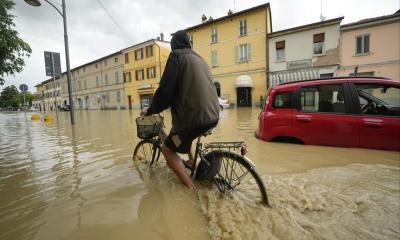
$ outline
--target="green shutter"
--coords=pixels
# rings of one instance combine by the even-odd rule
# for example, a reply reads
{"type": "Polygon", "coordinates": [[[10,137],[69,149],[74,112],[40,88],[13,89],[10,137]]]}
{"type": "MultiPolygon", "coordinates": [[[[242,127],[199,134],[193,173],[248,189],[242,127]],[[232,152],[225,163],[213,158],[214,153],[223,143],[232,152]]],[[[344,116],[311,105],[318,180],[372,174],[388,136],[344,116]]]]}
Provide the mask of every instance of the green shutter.
{"type": "Polygon", "coordinates": [[[252,59],[252,57],[251,44],[247,44],[247,52],[248,56],[247,54],[248,60],[250,60],[252,59]]]}
{"type": "Polygon", "coordinates": [[[236,45],[234,51],[235,49],[235,62],[238,63],[239,61],[239,47],[237,46],[236,45]]]}

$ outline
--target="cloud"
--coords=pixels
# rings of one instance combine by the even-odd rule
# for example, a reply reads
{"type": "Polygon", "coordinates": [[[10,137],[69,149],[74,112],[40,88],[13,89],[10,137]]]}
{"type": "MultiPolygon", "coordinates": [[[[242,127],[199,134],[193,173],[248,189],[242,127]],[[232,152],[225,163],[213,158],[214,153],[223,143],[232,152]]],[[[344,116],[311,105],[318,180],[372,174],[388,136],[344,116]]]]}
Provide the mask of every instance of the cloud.
{"type": "MultiPolygon", "coordinates": [[[[215,19],[226,15],[229,9],[239,11],[266,3],[266,1],[258,0],[201,0],[99,0],[123,30],[123,32],[116,26],[96,0],[81,0],[77,1],[67,1],[67,17],[71,68],[76,67],[137,43],[159,36],[162,28],[166,41],[170,39],[170,33],[201,23],[202,13],[215,19]]],[[[49,78],[45,76],[43,51],[51,51],[60,52],[63,72],[65,68],[64,43],[62,18],[51,6],[43,1],[41,7],[33,7],[20,0],[16,4],[12,13],[15,17],[16,29],[20,33],[20,37],[30,44],[33,52],[30,58],[26,60],[26,66],[23,72],[14,76],[6,77],[6,85],[1,87],[1,89],[8,85],[26,83],[32,92],[35,84],[49,78]]],[[[398,0],[383,0],[377,4],[375,0],[365,0],[361,2],[356,0],[344,0],[328,1],[324,0],[323,5],[323,13],[328,19],[345,15],[344,23],[370,17],[393,13],[399,8],[398,0]]],[[[320,1],[310,0],[271,0],[273,30],[278,30],[319,21],[320,9],[320,1]]],[[[51,0],[61,9],[60,0],[51,0]]]]}

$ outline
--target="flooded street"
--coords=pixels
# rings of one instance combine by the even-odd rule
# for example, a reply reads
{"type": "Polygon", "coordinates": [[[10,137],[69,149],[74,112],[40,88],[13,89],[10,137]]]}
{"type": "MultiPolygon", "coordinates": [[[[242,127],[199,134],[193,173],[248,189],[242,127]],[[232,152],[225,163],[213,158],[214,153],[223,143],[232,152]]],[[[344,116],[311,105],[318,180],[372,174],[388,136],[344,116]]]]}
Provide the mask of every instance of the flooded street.
{"type": "MultiPolygon", "coordinates": [[[[266,185],[272,207],[249,206],[228,197],[221,198],[215,190],[199,185],[199,196],[190,193],[170,170],[161,164],[152,168],[132,163],[132,150],[137,143],[135,119],[139,111],[76,111],[76,126],[70,128],[69,113],[60,113],[59,124],[30,120],[32,113],[0,113],[0,240],[38,239],[256,239],[398,239],[400,232],[400,153],[392,151],[326,147],[264,142],[254,137],[259,109],[255,108],[222,110],[220,124],[204,142],[245,140],[248,146],[248,156],[255,164],[266,185]]],[[[168,113],[166,119],[168,130],[170,119],[168,113]]]]}

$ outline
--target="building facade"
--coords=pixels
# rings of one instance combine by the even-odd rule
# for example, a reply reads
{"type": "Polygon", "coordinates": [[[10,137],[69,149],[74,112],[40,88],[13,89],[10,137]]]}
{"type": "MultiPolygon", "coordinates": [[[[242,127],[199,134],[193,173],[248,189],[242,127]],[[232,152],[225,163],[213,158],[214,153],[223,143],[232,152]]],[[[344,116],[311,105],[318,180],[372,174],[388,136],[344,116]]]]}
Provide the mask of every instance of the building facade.
{"type": "Polygon", "coordinates": [[[160,80],[165,68],[166,63],[170,52],[170,43],[160,40],[152,39],[133,46],[126,49],[122,50],[124,66],[123,67],[123,74],[125,94],[124,102],[127,109],[136,109],[150,106],[154,94],[159,85],[160,80]]]}
{"type": "MultiPolygon", "coordinates": [[[[115,53],[75,68],[71,70],[71,80],[73,100],[75,109],[87,110],[92,109],[123,109],[124,105],[123,101],[124,97],[123,76],[123,64],[121,51],[115,53]]],[[[61,75],[61,99],[62,105],[69,105],[68,88],[66,72],[61,75]]]]}
{"type": "Polygon", "coordinates": [[[272,31],[271,14],[269,3],[258,6],[235,13],[229,10],[228,15],[217,19],[207,18],[203,15],[201,24],[186,29],[192,44],[193,50],[199,54],[210,66],[217,92],[220,97],[227,99],[238,106],[250,106],[259,104],[261,97],[265,95],[266,87],[268,61],[268,57],[267,35],[272,31]]]}
{"type": "Polygon", "coordinates": [[[343,17],[333,19],[297,27],[270,33],[268,37],[269,51],[269,87],[275,86],[281,83],[304,80],[336,76],[337,71],[340,63],[340,24],[343,17]]]}
{"type": "Polygon", "coordinates": [[[396,80],[400,80],[400,10],[394,14],[380,17],[367,19],[341,26],[341,67],[337,75],[344,76],[354,75],[356,70],[357,75],[368,76],[375,76],[384,77],[396,80]]]}

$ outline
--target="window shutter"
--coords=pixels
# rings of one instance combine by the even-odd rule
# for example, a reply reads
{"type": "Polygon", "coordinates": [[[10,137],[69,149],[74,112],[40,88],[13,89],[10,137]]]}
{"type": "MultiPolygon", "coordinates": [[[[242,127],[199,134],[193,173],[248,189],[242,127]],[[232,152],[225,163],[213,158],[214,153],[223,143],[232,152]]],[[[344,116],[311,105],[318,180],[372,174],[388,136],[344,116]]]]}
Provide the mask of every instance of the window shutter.
{"type": "Polygon", "coordinates": [[[239,47],[237,46],[235,46],[235,62],[238,63],[239,61],[239,47]]]}
{"type": "Polygon", "coordinates": [[[318,34],[314,34],[313,37],[313,42],[316,43],[320,42],[324,42],[324,33],[320,33],[318,34]]]}
{"type": "Polygon", "coordinates": [[[251,60],[252,59],[252,55],[251,46],[252,48],[251,44],[247,44],[247,60],[251,60]]]}
{"type": "Polygon", "coordinates": [[[364,53],[369,53],[369,35],[365,35],[364,38],[364,53]]]}

